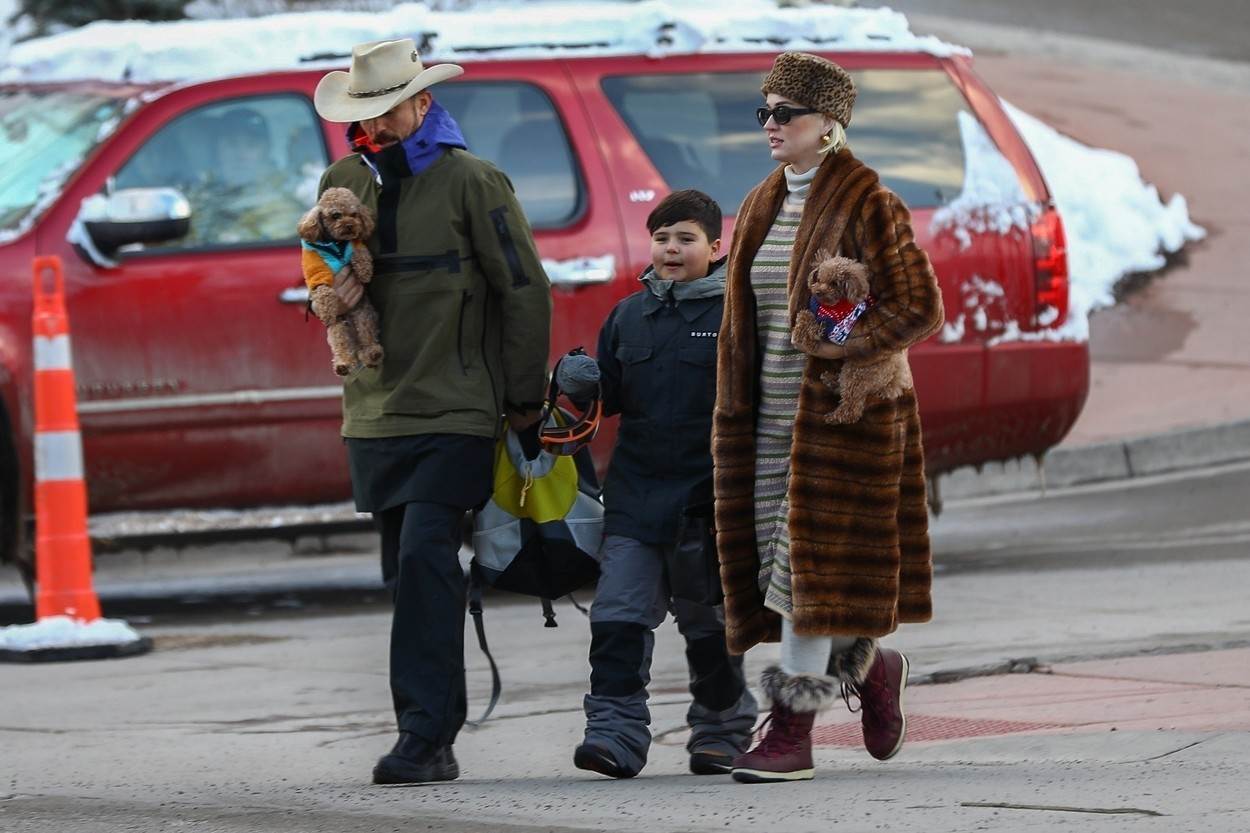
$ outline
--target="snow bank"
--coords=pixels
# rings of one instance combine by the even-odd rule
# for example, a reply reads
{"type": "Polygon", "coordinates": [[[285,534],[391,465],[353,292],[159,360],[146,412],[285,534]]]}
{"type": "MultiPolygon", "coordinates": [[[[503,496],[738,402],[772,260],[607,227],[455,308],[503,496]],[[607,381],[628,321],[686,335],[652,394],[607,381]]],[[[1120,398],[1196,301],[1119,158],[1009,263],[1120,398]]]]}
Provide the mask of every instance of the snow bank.
{"type": "Polygon", "coordinates": [[[972,233],[987,233],[1006,234],[1014,228],[1027,232],[1040,209],[1030,203],[1012,165],[999,151],[980,122],[971,113],[960,111],[958,119],[965,160],[965,175],[963,187],[955,199],[934,213],[931,228],[934,234],[950,228],[964,249],[971,245],[972,233]]]}
{"type": "Polygon", "coordinates": [[[31,651],[55,648],[71,648],[108,645],[120,646],[140,641],[141,636],[122,620],[99,619],[86,623],[66,616],[51,616],[28,625],[14,625],[0,628],[0,650],[21,651],[31,651]]]}
{"type": "Polygon", "coordinates": [[[367,521],[371,516],[367,513],[357,513],[351,500],[337,503],[302,506],[262,507],[243,509],[162,511],[158,513],[146,511],[132,511],[94,514],[89,517],[89,531],[93,538],[121,538],[144,535],[177,534],[234,529],[274,529],[297,525],[338,523],[354,521],[367,521]]]}
{"type": "Polygon", "coordinates": [[[1022,334],[1013,326],[998,341],[1040,338],[1089,339],[1088,317],[1093,310],[1114,304],[1113,288],[1120,279],[1132,273],[1162,269],[1166,253],[1175,253],[1188,242],[1204,239],[1206,232],[1190,220],[1186,199],[1179,193],[1163,204],[1156,187],[1144,182],[1134,159],[1118,152],[1084,146],[1004,101],[1006,110],[1040,166],[1064,224],[1067,239],[1070,282],[1070,304],[1068,320],[1061,328],[1036,334],[1022,334]]]}
{"type": "MultiPolygon", "coordinates": [[[[1185,243],[1202,239],[1206,232],[1190,220],[1185,199],[1179,193],[1163,204],[1155,187],[1143,181],[1134,159],[1118,152],[1086,146],[1060,133],[1004,101],[1004,107],[1041,168],[1065,227],[1068,249],[1070,297],[1068,318],[1058,327],[1027,333],[1005,315],[1001,287],[992,277],[974,276],[962,289],[963,310],[948,310],[948,320],[939,339],[944,342],[959,342],[969,330],[979,332],[1005,327],[989,344],[1029,340],[1089,340],[1089,316],[1094,310],[1114,303],[1113,287],[1126,275],[1160,269],[1165,264],[1165,253],[1176,253],[1185,243]]],[[[959,124],[965,159],[965,183],[956,198],[933,214],[930,229],[933,233],[950,232],[966,249],[974,234],[1028,232],[1042,207],[1030,202],[1011,166],[973,115],[959,113],[959,124]]]]}
{"type": "Polygon", "coordinates": [[[160,23],[103,21],[56,35],[20,43],[10,48],[0,80],[64,80],[87,78],[141,81],[202,78],[304,66],[328,59],[339,65],[353,43],[403,36],[429,43],[428,53],[438,60],[565,54],[661,54],[740,50],[778,51],[781,43],[787,48],[874,51],[921,51],[942,56],[967,50],[910,31],[906,17],[889,9],[853,9],[825,6],[779,9],[773,0],[724,0],[710,5],[679,0],[650,0],[636,3],[615,2],[495,4],[460,12],[432,11],[420,3],[403,3],[386,12],[313,12],[280,14],[257,18],[160,23]]]}

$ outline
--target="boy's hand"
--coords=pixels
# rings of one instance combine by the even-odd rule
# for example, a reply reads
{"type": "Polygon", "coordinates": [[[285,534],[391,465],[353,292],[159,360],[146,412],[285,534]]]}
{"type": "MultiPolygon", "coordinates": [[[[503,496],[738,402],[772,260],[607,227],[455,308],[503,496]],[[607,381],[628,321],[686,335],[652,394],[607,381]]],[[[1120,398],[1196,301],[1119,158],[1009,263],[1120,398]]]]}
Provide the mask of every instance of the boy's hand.
{"type": "Polygon", "coordinates": [[[343,267],[333,278],[333,288],[337,296],[349,310],[355,307],[363,297],[364,287],[356,278],[349,265],[343,267]]]}

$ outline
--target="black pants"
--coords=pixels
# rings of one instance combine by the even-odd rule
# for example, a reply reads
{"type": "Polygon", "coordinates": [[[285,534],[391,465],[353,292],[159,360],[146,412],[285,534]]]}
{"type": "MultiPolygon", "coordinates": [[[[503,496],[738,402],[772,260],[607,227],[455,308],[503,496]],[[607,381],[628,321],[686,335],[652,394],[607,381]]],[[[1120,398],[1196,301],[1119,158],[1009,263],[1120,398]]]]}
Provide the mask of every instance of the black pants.
{"type": "Polygon", "coordinates": [[[412,732],[436,746],[451,746],[465,721],[467,708],[464,661],[465,578],[458,559],[465,509],[432,502],[410,502],[374,514],[374,522],[381,534],[382,577],[391,591],[394,604],[390,649],[390,684],[399,730],[412,732]]]}

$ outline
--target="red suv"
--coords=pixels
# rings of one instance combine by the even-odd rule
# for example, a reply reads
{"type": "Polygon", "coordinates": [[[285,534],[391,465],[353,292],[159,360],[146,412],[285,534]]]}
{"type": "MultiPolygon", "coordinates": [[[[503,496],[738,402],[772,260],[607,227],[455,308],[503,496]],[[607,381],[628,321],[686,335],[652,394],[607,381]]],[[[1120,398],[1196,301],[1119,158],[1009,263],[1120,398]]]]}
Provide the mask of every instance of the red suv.
{"type": "MultiPolygon", "coordinates": [[[[93,83],[0,85],[0,510],[5,555],[15,554],[30,507],[32,461],[30,271],[34,255],[60,255],[65,268],[91,511],[303,503],[343,500],[349,493],[344,451],[338,441],[341,384],[332,373],[322,326],[307,316],[294,228],[328,162],[348,152],[341,126],[320,122],[310,100],[321,69],[158,86],[93,83]],[[239,125],[246,125],[249,141],[240,149],[239,125]]],[[[1044,179],[997,99],[973,73],[968,58],[884,53],[827,53],[854,74],[859,90],[850,144],[912,208],[917,236],[937,268],[951,325],[911,354],[924,424],[929,472],[1043,452],[1061,440],[1078,415],[1089,387],[1087,345],[1028,336],[1063,323],[1068,289],[1062,233],[1044,179]],[[1022,221],[992,230],[993,223],[934,222],[935,211],[959,202],[972,162],[970,126],[1017,177],[1022,221]]],[[[740,199],[772,166],[753,113],[772,53],[468,61],[465,76],[434,91],[461,124],[471,150],[508,172],[530,219],[555,289],[554,352],[595,343],[598,327],[615,302],[632,291],[650,256],[644,218],[671,188],[698,187],[718,199],[726,211],[726,243],[740,199]]]]}

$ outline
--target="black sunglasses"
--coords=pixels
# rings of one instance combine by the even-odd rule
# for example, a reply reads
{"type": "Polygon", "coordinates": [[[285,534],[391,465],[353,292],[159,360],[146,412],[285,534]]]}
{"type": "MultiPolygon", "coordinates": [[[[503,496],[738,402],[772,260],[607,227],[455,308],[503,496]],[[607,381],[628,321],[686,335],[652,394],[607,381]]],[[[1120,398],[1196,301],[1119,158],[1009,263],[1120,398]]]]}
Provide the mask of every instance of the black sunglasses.
{"type": "Polygon", "coordinates": [[[782,103],[773,108],[761,107],[756,110],[756,117],[761,127],[765,126],[771,116],[778,125],[784,125],[790,122],[791,118],[795,116],[816,113],[815,109],[794,107],[782,103]]]}

